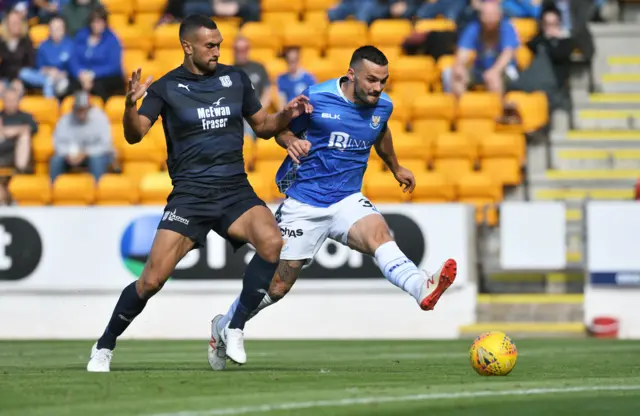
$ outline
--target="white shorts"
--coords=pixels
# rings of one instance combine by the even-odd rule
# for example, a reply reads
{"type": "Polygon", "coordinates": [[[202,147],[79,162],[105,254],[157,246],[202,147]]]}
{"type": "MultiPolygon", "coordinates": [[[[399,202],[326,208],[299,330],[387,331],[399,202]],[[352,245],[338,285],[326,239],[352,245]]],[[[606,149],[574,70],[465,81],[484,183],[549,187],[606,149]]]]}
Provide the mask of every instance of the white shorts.
{"type": "Polygon", "coordinates": [[[348,233],[351,227],[359,220],[371,214],[381,215],[370,201],[361,193],[356,193],[328,207],[318,207],[300,202],[292,198],[288,198],[280,205],[275,215],[280,227],[284,243],[280,256],[281,260],[307,260],[311,261],[328,237],[347,246],[348,233]]]}

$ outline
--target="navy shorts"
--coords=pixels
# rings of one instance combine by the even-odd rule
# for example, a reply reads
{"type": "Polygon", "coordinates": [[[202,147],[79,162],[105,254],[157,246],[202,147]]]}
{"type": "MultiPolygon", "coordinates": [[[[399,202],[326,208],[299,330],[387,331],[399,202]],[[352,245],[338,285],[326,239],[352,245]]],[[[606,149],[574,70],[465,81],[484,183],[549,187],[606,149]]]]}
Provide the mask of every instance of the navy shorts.
{"type": "Polygon", "coordinates": [[[198,186],[177,185],[170,195],[158,228],[170,230],[187,237],[194,241],[194,249],[205,244],[208,233],[212,230],[222,237],[229,241],[236,251],[247,242],[233,239],[227,233],[228,229],[240,216],[253,207],[266,205],[256,194],[247,180],[239,185],[219,188],[205,188],[198,186]]]}

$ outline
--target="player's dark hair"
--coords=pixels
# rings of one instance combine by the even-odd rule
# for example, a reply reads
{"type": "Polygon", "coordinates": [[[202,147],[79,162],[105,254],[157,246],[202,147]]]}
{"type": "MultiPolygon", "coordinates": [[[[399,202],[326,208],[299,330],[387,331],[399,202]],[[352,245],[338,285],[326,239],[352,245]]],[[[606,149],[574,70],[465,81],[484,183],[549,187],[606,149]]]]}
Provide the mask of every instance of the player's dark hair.
{"type": "Polygon", "coordinates": [[[193,14],[188,16],[184,19],[180,25],[179,30],[179,35],[180,39],[182,39],[189,34],[201,28],[213,30],[217,29],[216,23],[209,17],[204,15],[198,14],[193,14]]]}
{"type": "Polygon", "coordinates": [[[375,47],[370,45],[360,47],[355,50],[353,54],[350,62],[350,66],[352,67],[362,61],[365,60],[369,61],[377,65],[382,65],[380,66],[388,65],[388,61],[386,57],[382,51],[375,47]]]}

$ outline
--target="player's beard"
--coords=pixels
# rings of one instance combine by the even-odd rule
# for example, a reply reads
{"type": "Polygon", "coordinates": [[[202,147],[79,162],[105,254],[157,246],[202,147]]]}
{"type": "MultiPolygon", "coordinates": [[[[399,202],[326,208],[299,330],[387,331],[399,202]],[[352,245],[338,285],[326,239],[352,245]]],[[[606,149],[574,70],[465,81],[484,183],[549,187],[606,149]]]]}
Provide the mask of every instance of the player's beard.
{"type": "Polygon", "coordinates": [[[215,63],[212,68],[208,60],[204,61],[206,60],[197,59],[194,55],[193,62],[194,66],[204,74],[210,74],[214,72],[217,66],[217,60],[215,63]]]}
{"type": "Polygon", "coordinates": [[[380,95],[376,96],[375,97],[369,94],[363,89],[359,87],[358,79],[354,74],[354,97],[360,104],[370,106],[376,105],[379,99],[380,95]]]}

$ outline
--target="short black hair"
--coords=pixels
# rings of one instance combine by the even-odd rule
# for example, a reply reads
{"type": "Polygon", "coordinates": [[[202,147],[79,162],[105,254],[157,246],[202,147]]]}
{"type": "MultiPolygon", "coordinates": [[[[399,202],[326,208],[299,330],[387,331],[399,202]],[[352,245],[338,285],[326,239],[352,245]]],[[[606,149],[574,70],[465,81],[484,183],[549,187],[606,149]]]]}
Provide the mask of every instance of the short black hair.
{"type": "Polygon", "coordinates": [[[198,14],[193,14],[188,16],[184,19],[180,25],[179,30],[179,36],[181,40],[186,36],[194,31],[203,27],[207,29],[213,30],[217,29],[217,24],[209,17],[204,15],[198,14]]]}
{"type": "Polygon", "coordinates": [[[366,60],[380,66],[388,65],[388,61],[386,57],[383,52],[374,46],[370,45],[359,47],[359,48],[355,50],[353,54],[350,62],[350,66],[352,67],[361,61],[366,60]]]}
{"type": "Polygon", "coordinates": [[[545,14],[550,13],[555,14],[562,22],[562,14],[559,8],[554,4],[550,4],[546,6],[545,6],[540,14],[540,20],[542,20],[542,18],[545,14]]]}

